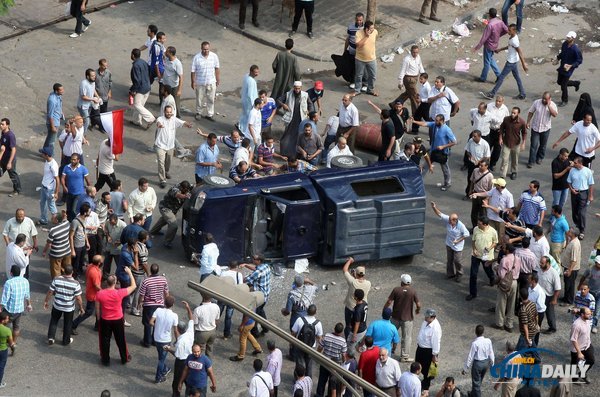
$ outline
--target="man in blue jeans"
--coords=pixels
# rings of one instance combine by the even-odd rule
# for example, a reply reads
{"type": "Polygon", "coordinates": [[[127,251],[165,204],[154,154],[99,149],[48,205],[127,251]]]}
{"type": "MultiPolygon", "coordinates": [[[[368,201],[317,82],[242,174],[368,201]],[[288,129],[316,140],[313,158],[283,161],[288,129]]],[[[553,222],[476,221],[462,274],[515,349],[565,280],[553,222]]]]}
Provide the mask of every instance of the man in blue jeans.
{"type": "Polygon", "coordinates": [[[494,50],[497,53],[508,49],[507,60],[501,73],[498,77],[494,88],[489,92],[480,92],[481,95],[488,99],[493,99],[503,83],[505,78],[510,73],[512,73],[517,83],[519,94],[513,98],[523,100],[527,97],[518,70],[519,63],[521,63],[524,71],[527,72],[528,68],[523,55],[517,33],[517,29],[515,24],[511,24],[508,29],[509,37],[508,46],[494,50]]]}
{"type": "Polygon", "coordinates": [[[150,320],[150,325],[154,327],[154,338],[155,344],[158,354],[158,363],[155,378],[155,383],[161,383],[166,381],[166,376],[172,371],[166,364],[166,360],[168,352],[166,348],[170,345],[173,339],[174,334],[176,339],[179,335],[177,327],[178,323],[178,315],[172,311],[175,299],[170,295],[165,298],[165,307],[157,309],[153,314],[150,320]]]}
{"type": "Polygon", "coordinates": [[[69,165],[65,166],[62,172],[61,182],[66,196],[67,212],[68,220],[71,221],[75,218],[75,207],[80,195],[84,194],[85,186],[91,186],[91,183],[89,179],[89,173],[86,167],[80,164],[80,155],[74,152],[71,156],[71,161],[69,165]]]}
{"type": "Polygon", "coordinates": [[[502,19],[505,24],[508,25],[508,14],[509,10],[513,4],[515,4],[516,12],[517,24],[516,22],[517,31],[520,35],[521,32],[523,16],[523,9],[525,0],[505,0],[502,9],[502,19]]]}
{"type": "Polygon", "coordinates": [[[89,68],[85,72],[85,79],[81,81],[79,88],[79,95],[77,105],[78,111],[84,122],[84,134],[86,134],[90,125],[90,106],[98,106],[100,99],[97,95],[95,87],[96,73],[93,69],[89,68]]]}
{"type": "Polygon", "coordinates": [[[43,148],[50,148],[51,155],[53,155],[54,147],[54,142],[56,138],[61,121],[64,117],[62,109],[62,96],[64,92],[64,87],[59,83],[55,83],[53,86],[53,92],[49,94],[47,101],[47,117],[46,121],[47,131],[47,136],[43,146],[43,148]]]}
{"type": "Polygon", "coordinates": [[[508,33],[508,29],[505,23],[497,17],[497,10],[494,8],[490,8],[488,12],[489,18],[488,23],[479,42],[472,50],[473,53],[483,46],[484,64],[481,76],[475,80],[477,81],[485,83],[490,67],[497,78],[500,74],[500,71],[493,56],[498,47],[500,37],[508,33]]]}

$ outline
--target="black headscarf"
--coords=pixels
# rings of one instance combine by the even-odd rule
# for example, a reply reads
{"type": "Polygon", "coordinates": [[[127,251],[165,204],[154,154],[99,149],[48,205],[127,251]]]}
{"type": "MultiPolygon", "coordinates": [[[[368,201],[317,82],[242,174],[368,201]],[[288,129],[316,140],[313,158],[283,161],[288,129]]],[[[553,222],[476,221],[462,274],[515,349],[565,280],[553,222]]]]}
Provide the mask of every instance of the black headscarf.
{"type": "Polygon", "coordinates": [[[592,106],[591,96],[587,93],[581,93],[579,101],[574,111],[572,120],[575,122],[582,121],[585,114],[592,114],[592,122],[597,128],[598,126],[594,110],[592,106]]]}

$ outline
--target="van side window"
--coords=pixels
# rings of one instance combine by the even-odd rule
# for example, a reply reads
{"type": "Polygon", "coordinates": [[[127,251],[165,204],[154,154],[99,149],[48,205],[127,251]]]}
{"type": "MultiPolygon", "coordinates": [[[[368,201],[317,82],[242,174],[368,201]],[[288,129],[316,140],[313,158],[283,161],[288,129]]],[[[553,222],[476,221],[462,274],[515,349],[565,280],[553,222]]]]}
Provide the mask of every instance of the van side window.
{"type": "Polygon", "coordinates": [[[354,192],[360,197],[365,197],[392,194],[403,193],[405,190],[399,180],[390,176],[389,178],[379,179],[375,180],[361,181],[354,182],[350,184],[354,192]]]}
{"type": "Polygon", "coordinates": [[[271,191],[269,195],[277,197],[290,201],[298,201],[307,200],[311,198],[309,194],[305,189],[301,188],[292,188],[288,190],[275,191],[271,191]]]}

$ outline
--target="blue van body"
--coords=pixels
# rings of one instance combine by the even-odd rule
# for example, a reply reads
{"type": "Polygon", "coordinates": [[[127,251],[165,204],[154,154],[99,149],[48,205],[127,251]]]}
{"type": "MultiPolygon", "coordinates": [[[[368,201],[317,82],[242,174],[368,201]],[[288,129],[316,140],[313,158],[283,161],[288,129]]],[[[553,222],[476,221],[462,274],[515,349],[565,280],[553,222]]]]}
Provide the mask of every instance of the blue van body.
{"type": "Polygon", "coordinates": [[[328,168],[315,171],[310,174],[292,173],[246,180],[233,187],[195,188],[189,203],[184,207],[183,224],[183,243],[187,254],[202,251],[203,233],[211,233],[220,249],[219,262],[226,263],[231,260],[247,260],[252,254],[260,253],[270,260],[279,259],[286,261],[311,257],[324,266],[343,263],[349,255],[360,261],[374,260],[408,256],[421,253],[423,246],[426,200],[422,177],[418,167],[411,162],[401,161],[389,161],[358,168],[328,168]]]}

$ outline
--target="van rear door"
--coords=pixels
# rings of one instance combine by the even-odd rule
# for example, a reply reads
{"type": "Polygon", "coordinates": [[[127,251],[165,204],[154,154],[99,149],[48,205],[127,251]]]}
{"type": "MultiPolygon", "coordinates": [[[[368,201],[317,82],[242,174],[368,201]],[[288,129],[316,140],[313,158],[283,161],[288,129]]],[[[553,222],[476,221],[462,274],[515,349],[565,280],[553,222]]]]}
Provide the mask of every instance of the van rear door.
{"type": "Polygon", "coordinates": [[[288,204],[284,218],[283,247],[283,256],[289,260],[315,256],[318,251],[318,243],[321,237],[320,225],[321,215],[321,210],[319,200],[308,200],[288,204]]]}

